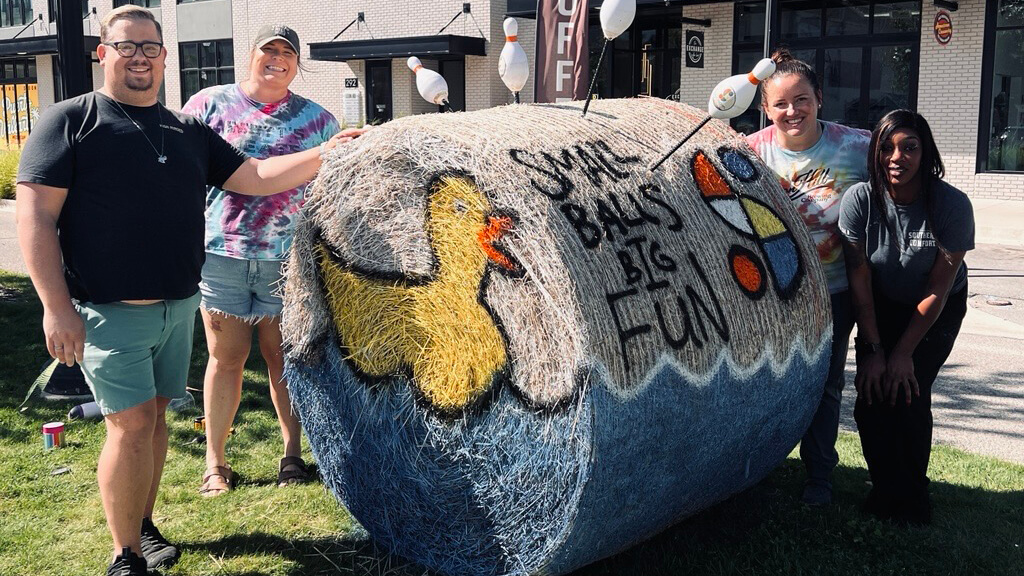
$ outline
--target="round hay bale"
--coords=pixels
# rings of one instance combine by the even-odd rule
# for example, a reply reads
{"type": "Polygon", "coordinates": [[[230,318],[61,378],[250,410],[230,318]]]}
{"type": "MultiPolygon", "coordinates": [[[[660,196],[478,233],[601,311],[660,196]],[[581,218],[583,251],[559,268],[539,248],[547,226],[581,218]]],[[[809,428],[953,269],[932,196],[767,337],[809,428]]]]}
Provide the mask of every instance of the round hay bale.
{"type": "Polygon", "coordinates": [[[478,112],[407,117],[376,128],[329,158],[311,189],[287,267],[283,324],[289,387],[325,481],[370,534],[392,552],[449,575],[560,574],[614,554],[759,481],[787,455],[802,435],[820,400],[830,350],[831,318],[826,284],[805,228],[772,174],[724,122],[710,122],[654,174],[646,168],[704,117],[696,108],[656,99],[597,100],[584,120],[580,104],[508,106],[478,112]]]}

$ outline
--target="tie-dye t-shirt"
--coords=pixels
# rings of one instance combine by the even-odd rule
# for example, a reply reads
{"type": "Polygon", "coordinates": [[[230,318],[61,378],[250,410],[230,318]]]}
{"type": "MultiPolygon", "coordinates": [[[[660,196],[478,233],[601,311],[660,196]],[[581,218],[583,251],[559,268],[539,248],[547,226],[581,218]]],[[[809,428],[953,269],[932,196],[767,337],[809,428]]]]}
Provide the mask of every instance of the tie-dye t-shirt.
{"type": "MultiPolygon", "coordinates": [[[[326,141],[339,130],[339,124],[333,115],[314,102],[290,92],[283,100],[270,104],[263,104],[249,98],[237,83],[207,88],[191,97],[182,110],[203,120],[230,143],[249,156],[259,159],[288,154],[313,148],[326,141]]],[[[304,186],[265,197],[248,196],[212,187],[207,189],[205,251],[230,257],[260,260],[284,260],[291,245],[296,215],[304,202],[304,186]]]]}
{"type": "Polygon", "coordinates": [[[870,136],[869,132],[821,120],[822,135],[818,142],[809,149],[797,152],[785,149],[776,142],[776,127],[772,125],[747,137],[748,144],[778,176],[780,183],[808,227],[824,270],[830,293],[834,294],[848,289],[848,285],[838,222],[842,194],[853,185],[868,179],[867,158],[870,136]]]}

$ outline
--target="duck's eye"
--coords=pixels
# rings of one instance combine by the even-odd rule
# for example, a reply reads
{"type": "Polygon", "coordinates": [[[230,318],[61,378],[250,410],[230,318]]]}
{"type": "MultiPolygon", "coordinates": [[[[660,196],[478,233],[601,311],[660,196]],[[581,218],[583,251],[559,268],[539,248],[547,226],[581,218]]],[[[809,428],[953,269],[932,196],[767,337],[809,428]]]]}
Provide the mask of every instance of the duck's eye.
{"type": "Polygon", "coordinates": [[[453,200],[453,207],[457,213],[462,214],[466,213],[468,209],[465,203],[459,200],[453,200]]]}

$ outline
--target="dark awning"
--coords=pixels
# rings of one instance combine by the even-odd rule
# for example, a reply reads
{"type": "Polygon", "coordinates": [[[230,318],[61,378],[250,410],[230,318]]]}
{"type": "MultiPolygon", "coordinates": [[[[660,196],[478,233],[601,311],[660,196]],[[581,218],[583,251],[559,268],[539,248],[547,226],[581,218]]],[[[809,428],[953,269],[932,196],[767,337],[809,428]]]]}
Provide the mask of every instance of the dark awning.
{"type": "MultiPolygon", "coordinates": [[[[31,55],[50,55],[57,54],[57,36],[53,35],[43,36],[13,38],[0,40],[0,56],[31,55]]],[[[95,36],[84,36],[84,49],[88,52],[94,52],[99,44],[99,38],[95,36]]]]}
{"type": "Polygon", "coordinates": [[[310,43],[310,59],[315,60],[338,61],[380,59],[414,56],[426,57],[451,55],[456,56],[486,56],[484,38],[453,35],[425,36],[310,43]]]}

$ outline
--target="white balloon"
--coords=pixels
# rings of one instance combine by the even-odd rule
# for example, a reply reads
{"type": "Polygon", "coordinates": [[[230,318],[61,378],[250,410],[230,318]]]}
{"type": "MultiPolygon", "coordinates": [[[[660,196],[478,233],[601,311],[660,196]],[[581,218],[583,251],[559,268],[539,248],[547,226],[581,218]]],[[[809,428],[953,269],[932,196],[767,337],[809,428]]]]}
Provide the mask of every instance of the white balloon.
{"type": "Polygon", "coordinates": [[[421,96],[427,101],[440,106],[447,100],[449,88],[446,81],[440,74],[423,66],[419,58],[413,56],[408,59],[407,65],[415,74],[417,88],[421,96]]]}
{"type": "Polygon", "coordinates": [[[732,76],[721,81],[713,90],[708,103],[708,112],[712,117],[720,119],[730,119],[738,116],[748,109],[757,91],[758,85],[775,71],[775,62],[769,58],[764,58],[757,63],[751,73],[732,76]]]}
{"type": "Polygon", "coordinates": [[[600,8],[600,21],[605,38],[610,40],[616,38],[629,28],[635,18],[636,10],[636,0],[604,0],[600,8]]]}
{"type": "Polygon", "coordinates": [[[529,65],[526,53],[517,40],[518,26],[517,21],[513,18],[506,18],[503,24],[506,37],[506,42],[499,56],[498,69],[501,79],[511,92],[520,92],[525,85],[529,76],[529,65]]]}

